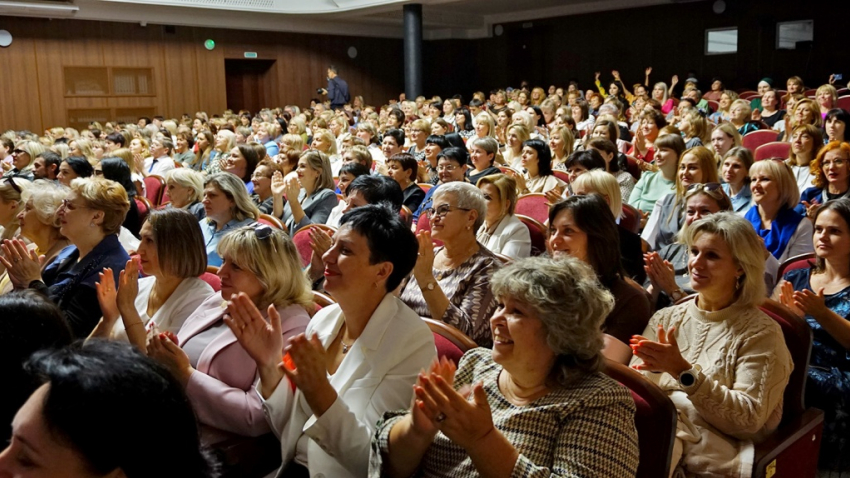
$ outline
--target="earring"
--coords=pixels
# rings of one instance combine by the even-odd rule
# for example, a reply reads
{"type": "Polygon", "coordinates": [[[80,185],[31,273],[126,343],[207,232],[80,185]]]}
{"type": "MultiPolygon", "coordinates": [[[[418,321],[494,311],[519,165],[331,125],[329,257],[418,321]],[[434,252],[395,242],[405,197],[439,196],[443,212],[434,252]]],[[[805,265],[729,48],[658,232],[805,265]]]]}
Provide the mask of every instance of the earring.
{"type": "Polygon", "coordinates": [[[95,228],[95,225],[93,221],[91,221],[89,226],[93,228],[94,226],[95,228]]]}

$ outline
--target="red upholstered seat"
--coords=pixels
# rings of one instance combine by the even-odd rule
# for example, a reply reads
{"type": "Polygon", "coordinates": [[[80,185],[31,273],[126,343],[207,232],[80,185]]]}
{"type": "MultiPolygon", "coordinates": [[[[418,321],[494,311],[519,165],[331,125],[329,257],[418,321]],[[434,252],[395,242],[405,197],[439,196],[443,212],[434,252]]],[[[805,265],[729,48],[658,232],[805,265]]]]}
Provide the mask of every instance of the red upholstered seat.
{"type": "Polygon", "coordinates": [[[777,132],[773,130],[757,130],[759,131],[754,131],[747,134],[742,137],[742,146],[752,151],[753,151],[760,146],[775,141],[777,137],[777,132]]]}
{"type": "Polygon", "coordinates": [[[789,258],[780,265],[778,269],[778,278],[782,278],[786,272],[798,269],[808,268],[814,265],[816,260],[816,257],[814,253],[807,253],[789,258]]]}
{"type": "Polygon", "coordinates": [[[536,256],[540,255],[546,251],[547,231],[545,226],[533,218],[520,214],[516,214],[516,217],[525,224],[529,231],[532,243],[532,248],[531,255],[536,256]]]}
{"type": "Polygon", "coordinates": [[[672,402],[661,389],[627,366],[606,359],[604,373],[629,388],[636,406],[635,425],[638,433],[640,457],[636,478],[662,478],[668,476],[676,430],[677,412],[672,402]]]}
{"type": "Polygon", "coordinates": [[[210,285],[215,292],[220,292],[221,288],[221,280],[217,274],[210,272],[204,272],[199,278],[205,282],[210,285]]]}
{"type": "MultiPolygon", "coordinates": [[[[428,215],[424,213],[421,213],[417,221],[416,228],[414,232],[417,234],[424,231],[431,232],[430,219],[428,215]]],[[[435,247],[443,245],[442,241],[437,240],[432,238],[432,242],[434,243],[435,247]]]]}
{"type": "Polygon", "coordinates": [[[569,184],[569,177],[568,173],[562,170],[552,170],[552,175],[564,182],[569,184]]]}
{"type": "Polygon", "coordinates": [[[620,226],[636,234],[640,231],[641,214],[638,210],[629,204],[624,203],[622,204],[623,210],[623,215],[620,220],[620,226]]]}
{"type": "Polygon", "coordinates": [[[433,332],[438,357],[443,358],[444,357],[452,361],[457,365],[463,355],[463,351],[459,347],[443,336],[436,332],[433,332]]]}
{"type": "Polygon", "coordinates": [[[303,266],[305,267],[310,264],[312,253],[312,249],[310,246],[310,230],[314,228],[320,228],[332,236],[336,230],[334,227],[321,224],[313,224],[302,227],[291,237],[300,256],[303,266]]]}
{"type": "Polygon", "coordinates": [[[520,197],[517,201],[515,212],[532,218],[544,224],[548,220],[549,210],[549,202],[545,195],[541,193],[532,193],[520,197]]]}
{"type": "Polygon", "coordinates": [[[162,199],[165,188],[165,181],[163,177],[156,175],[149,175],[144,178],[145,190],[145,196],[151,204],[157,206],[162,204],[162,199]]]}
{"type": "Polygon", "coordinates": [[[257,221],[259,223],[264,224],[283,231],[286,232],[286,228],[284,224],[277,218],[271,215],[265,214],[261,214],[257,221]]]}
{"type": "Polygon", "coordinates": [[[787,142],[770,142],[757,147],[754,152],[754,159],[757,161],[772,158],[779,158],[784,159],[788,157],[791,148],[791,144],[787,142]]]}
{"type": "Polygon", "coordinates": [[[437,349],[438,357],[445,357],[453,360],[455,364],[459,363],[460,357],[467,351],[478,346],[471,338],[452,326],[440,321],[423,317],[422,319],[428,326],[434,335],[435,341],[435,345],[437,349]]]}
{"type": "Polygon", "coordinates": [[[839,108],[843,109],[847,111],[850,111],[850,95],[846,96],[842,96],[838,98],[836,105],[837,108],[839,108]]]}

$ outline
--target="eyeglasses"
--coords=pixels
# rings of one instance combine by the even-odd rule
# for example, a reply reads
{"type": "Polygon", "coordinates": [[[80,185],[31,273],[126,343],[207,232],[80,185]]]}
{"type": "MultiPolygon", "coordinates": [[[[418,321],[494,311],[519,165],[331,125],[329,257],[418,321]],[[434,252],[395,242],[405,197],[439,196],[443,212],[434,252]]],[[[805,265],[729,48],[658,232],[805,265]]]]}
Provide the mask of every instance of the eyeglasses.
{"type": "Polygon", "coordinates": [[[471,209],[467,208],[453,207],[447,204],[443,204],[436,208],[428,208],[424,211],[429,217],[434,218],[443,218],[450,212],[455,210],[470,211],[471,209]]]}
{"type": "Polygon", "coordinates": [[[71,200],[67,199],[63,199],[61,204],[60,207],[65,209],[66,210],[70,211],[78,209],[89,209],[89,207],[88,206],[76,205],[71,202],[71,200]]]}
{"type": "Polygon", "coordinates": [[[439,171],[445,171],[450,172],[455,170],[459,168],[458,166],[452,165],[441,165],[436,168],[438,172],[439,171]]]}
{"type": "Polygon", "coordinates": [[[26,151],[19,149],[14,149],[11,154],[14,156],[15,155],[26,154],[26,151]]]}
{"type": "Polygon", "coordinates": [[[12,189],[19,194],[22,194],[22,189],[15,182],[12,177],[7,177],[5,179],[12,189]]]}
{"type": "Polygon", "coordinates": [[[705,192],[711,197],[717,200],[721,199],[725,196],[725,192],[724,192],[720,183],[713,182],[711,183],[696,183],[692,184],[687,188],[686,192],[699,191],[705,192]]]}

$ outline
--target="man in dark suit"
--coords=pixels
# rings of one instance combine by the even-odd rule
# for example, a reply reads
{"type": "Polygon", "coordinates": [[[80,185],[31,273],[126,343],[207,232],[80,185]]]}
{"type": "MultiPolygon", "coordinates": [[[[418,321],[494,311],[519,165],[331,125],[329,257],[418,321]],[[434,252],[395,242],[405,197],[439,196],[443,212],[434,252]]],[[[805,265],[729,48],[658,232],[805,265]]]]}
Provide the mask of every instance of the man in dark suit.
{"type": "Polygon", "coordinates": [[[336,67],[332,65],[327,69],[328,83],[328,89],[322,89],[322,94],[327,95],[331,104],[331,108],[335,110],[343,108],[344,105],[350,101],[349,88],[347,82],[338,76],[338,71],[336,67]]]}

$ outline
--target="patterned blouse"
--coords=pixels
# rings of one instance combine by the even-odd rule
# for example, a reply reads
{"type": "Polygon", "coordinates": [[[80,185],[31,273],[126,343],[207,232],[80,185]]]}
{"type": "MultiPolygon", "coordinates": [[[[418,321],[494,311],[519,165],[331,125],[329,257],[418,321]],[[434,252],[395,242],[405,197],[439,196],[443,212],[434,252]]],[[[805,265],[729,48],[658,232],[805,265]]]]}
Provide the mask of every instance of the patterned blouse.
{"type": "MultiPolygon", "coordinates": [[[[587,477],[635,477],[639,458],[637,433],[634,423],[635,405],[628,390],[600,372],[589,374],[570,386],[555,390],[527,406],[515,406],[502,395],[498,385],[498,378],[503,368],[492,360],[492,352],[481,347],[465,353],[455,376],[455,388],[482,381],[491,408],[494,425],[518,451],[519,457],[511,474],[512,478],[587,477]]],[[[413,477],[477,477],[478,473],[467,452],[439,431],[413,477]]],[[[406,415],[407,411],[386,412],[377,426],[370,459],[370,478],[380,478],[382,456],[388,452],[388,438],[392,426],[406,415]]]]}
{"type": "MultiPolygon", "coordinates": [[[[479,250],[456,269],[446,270],[433,269],[434,277],[450,303],[443,317],[433,317],[414,276],[412,276],[400,295],[401,300],[422,317],[428,317],[448,323],[467,335],[480,346],[489,348],[492,344],[489,320],[496,308],[495,298],[490,289],[490,280],[493,274],[501,265],[500,259],[479,243],[479,250]]],[[[437,247],[434,252],[438,254],[444,247],[437,247]]]]}

